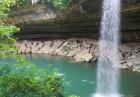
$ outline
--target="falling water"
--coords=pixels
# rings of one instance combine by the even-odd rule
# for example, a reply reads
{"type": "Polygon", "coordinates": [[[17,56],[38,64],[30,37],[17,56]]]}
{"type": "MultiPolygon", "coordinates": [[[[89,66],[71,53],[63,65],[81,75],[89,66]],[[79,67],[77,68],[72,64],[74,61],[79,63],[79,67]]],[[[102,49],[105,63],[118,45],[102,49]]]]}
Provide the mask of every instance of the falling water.
{"type": "Polygon", "coordinates": [[[31,0],[32,5],[33,4],[35,4],[40,1],[38,0],[31,0]]]}
{"type": "Polygon", "coordinates": [[[118,53],[119,45],[119,36],[120,18],[120,5],[121,1],[119,0],[104,0],[103,5],[103,13],[101,25],[101,34],[99,46],[99,58],[98,63],[97,80],[97,86],[96,95],[95,93],[94,97],[120,97],[119,92],[118,94],[119,84],[119,70],[117,67],[118,64],[119,66],[119,57],[118,53]]]}

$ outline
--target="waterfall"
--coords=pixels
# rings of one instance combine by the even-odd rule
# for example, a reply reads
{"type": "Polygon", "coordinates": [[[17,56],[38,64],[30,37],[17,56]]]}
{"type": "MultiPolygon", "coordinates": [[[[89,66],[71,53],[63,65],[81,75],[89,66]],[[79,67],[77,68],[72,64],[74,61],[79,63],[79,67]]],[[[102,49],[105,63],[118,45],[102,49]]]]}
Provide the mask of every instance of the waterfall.
{"type": "Polygon", "coordinates": [[[31,4],[35,4],[40,1],[38,0],[31,0],[31,4]]]}
{"type": "Polygon", "coordinates": [[[97,78],[97,85],[96,94],[92,97],[120,97],[119,93],[118,89],[119,91],[119,70],[116,66],[120,64],[119,54],[118,56],[119,48],[119,42],[120,22],[120,11],[121,5],[120,7],[121,1],[119,0],[104,0],[103,3],[103,12],[101,26],[101,34],[99,46],[99,57],[98,61],[97,78]]]}

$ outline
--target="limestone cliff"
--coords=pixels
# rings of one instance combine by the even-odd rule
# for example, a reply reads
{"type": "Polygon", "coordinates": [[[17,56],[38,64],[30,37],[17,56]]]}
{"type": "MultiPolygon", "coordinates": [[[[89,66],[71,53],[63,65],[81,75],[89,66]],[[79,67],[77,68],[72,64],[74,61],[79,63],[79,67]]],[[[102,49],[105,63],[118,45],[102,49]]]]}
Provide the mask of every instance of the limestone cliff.
{"type": "MultiPolygon", "coordinates": [[[[21,33],[15,34],[21,39],[39,39],[37,40],[44,39],[52,39],[61,38],[78,37],[91,38],[98,39],[99,30],[100,28],[101,14],[101,10],[102,0],[83,0],[83,2],[77,2],[80,0],[74,0],[71,4],[65,11],[61,11],[55,8],[48,4],[44,5],[42,4],[32,5],[12,11],[11,15],[13,18],[6,21],[9,23],[13,23],[18,24],[21,28],[21,33]]],[[[125,43],[127,41],[136,42],[140,42],[140,1],[138,0],[122,0],[122,21],[121,25],[122,39],[125,43]]]]}

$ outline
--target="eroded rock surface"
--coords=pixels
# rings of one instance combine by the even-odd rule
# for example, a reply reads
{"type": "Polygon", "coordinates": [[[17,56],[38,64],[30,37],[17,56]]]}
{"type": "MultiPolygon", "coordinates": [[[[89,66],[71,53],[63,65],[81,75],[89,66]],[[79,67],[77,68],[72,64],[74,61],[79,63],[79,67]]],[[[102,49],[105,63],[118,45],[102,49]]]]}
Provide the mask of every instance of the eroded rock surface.
{"type": "MultiPolygon", "coordinates": [[[[16,45],[19,49],[19,52],[22,53],[42,53],[56,55],[72,57],[78,62],[87,62],[96,61],[97,58],[98,60],[99,52],[99,48],[98,43],[100,43],[96,40],[81,38],[72,38],[68,39],[58,40],[38,41],[30,41],[26,40],[18,42],[16,45]]],[[[140,43],[125,43],[120,46],[120,50],[119,54],[121,62],[120,63],[118,66],[118,67],[123,69],[132,68],[133,72],[134,71],[140,72],[140,43]]]]}

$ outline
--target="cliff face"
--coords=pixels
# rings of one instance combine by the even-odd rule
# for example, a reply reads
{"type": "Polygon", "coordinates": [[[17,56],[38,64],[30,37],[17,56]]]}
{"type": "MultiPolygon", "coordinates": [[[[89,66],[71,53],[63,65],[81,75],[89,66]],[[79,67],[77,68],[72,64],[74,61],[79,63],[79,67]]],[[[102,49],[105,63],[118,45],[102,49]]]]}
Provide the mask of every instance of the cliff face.
{"type": "MultiPolygon", "coordinates": [[[[102,0],[86,0],[82,2],[77,2],[80,0],[74,0],[66,11],[60,11],[56,9],[49,5],[35,5],[21,9],[12,12],[12,14],[10,14],[14,17],[6,22],[18,24],[21,28],[21,33],[15,34],[21,39],[45,39],[52,38],[50,39],[57,38],[61,38],[78,37],[93,38],[98,39],[99,30],[100,28],[101,14],[101,10],[102,0]]],[[[122,0],[122,21],[121,25],[122,39],[123,41],[140,42],[140,1],[138,0],[122,0]]]]}

